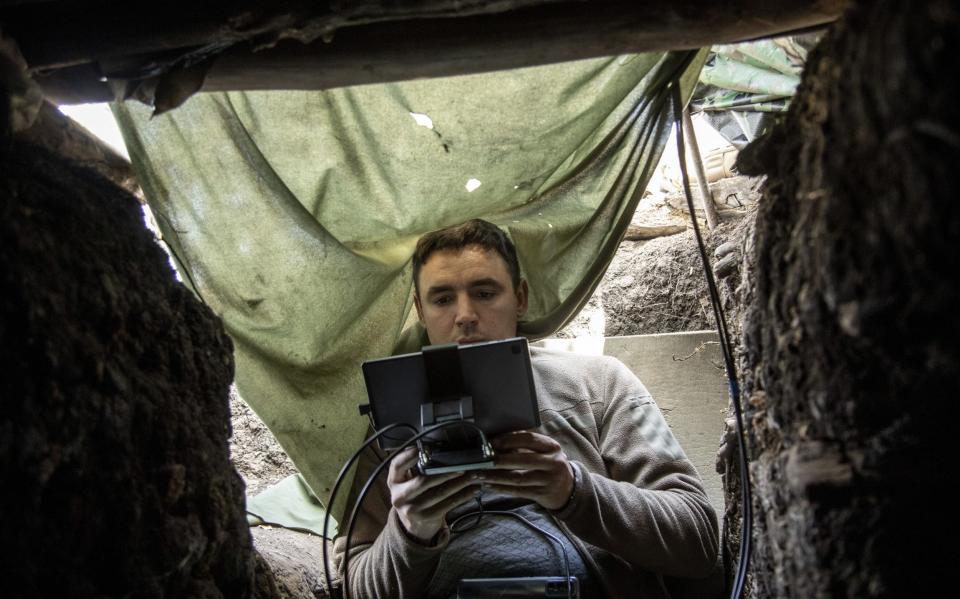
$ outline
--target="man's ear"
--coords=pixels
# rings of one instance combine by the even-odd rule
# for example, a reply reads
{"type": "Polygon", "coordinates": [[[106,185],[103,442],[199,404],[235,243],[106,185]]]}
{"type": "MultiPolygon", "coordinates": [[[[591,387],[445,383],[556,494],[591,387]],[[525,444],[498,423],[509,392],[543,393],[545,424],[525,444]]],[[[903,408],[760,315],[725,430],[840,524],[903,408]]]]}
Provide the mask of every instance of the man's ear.
{"type": "Polygon", "coordinates": [[[529,292],[528,284],[525,279],[521,279],[516,291],[517,297],[517,314],[518,318],[522,317],[526,312],[528,308],[529,292]]]}
{"type": "Polygon", "coordinates": [[[414,299],[415,307],[418,315],[418,319],[422,325],[424,321],[421,303],[419,296],[415,290],[414,299]]]}

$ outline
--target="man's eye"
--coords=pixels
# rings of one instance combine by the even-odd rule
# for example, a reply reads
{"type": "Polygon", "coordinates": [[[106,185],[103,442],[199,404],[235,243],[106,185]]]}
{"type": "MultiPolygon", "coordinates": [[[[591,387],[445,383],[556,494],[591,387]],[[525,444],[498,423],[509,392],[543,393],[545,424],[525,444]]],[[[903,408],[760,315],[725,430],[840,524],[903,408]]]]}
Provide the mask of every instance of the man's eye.
{"type": "Polygon", "coordinates": [[[476,296],[480,299],[491,299],[496,296],[496,292],[492,291],[482,290],[476,291],[476,296]]]}
{"type": "Polygon", "coordinates": [[[449,304],[451,300],[451,296],[438,296],[433,299],[432,303],[439,306],[449,304]]]}

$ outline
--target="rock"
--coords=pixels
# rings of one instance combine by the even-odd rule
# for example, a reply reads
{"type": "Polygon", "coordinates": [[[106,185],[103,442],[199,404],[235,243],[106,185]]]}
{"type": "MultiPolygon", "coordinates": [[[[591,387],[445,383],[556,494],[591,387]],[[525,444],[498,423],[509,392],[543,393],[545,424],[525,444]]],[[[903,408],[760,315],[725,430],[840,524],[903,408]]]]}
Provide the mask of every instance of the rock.
{"type": "Polygon", "coordinates": [[[723,258],[716,262],[713,267],[715,275],[717,279],[723,279],[734,273],[737,269],[739,261],[739,256],[736,254],[726,254],[723,258]]]}

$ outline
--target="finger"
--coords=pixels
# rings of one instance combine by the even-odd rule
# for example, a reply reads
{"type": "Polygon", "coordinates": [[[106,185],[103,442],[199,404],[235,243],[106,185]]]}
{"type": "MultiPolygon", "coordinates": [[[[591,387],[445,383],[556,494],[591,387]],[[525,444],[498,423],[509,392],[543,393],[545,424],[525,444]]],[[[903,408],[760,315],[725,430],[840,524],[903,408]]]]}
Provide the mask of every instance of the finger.
{"type": "Polygon", "coordinates": [[[560,462],[557,456],[547,455],[539,453],[508,453],[498,455],[494,461],[494,469],[535,470],[550,470],[555,469],[559,466],[560,462]]]}
{"type": "Polygon", "coordinates": [[[442,518],[451,510],[470,501],[474,500],[477,494],[480,489],[480,485],[475,484],[461,490],[453,495],[427,509],[420,512],[420,515],[425,518],[442,518]]]}
{"type": "Polygon", "coordinates": [[[454,472],[450,473],[425,475],[419,475],[412,481],[416,496],[430,490],[447,484],[451,481],[456,481],[460,480],[469,482],[471,475],[461,472],[454,472]]]}
{"type": "Polygon", "coordinates": [[[434,488],[464,476],[460,473],[449,473],[445,474],[428,476],[422,475],[414,475],[405,480],[395,481],[388,482],[391,491],[392,503],[397,506],[401,504],[408,503],[416,500],[416,498],[434,488]]]}
{"type": "Polygon", "coordinates": [[[404,450],[395,456],[391,462],[389,470],[388,481],[399,482],[405,481],[412,477],[409,471],[417,462],[418,454],[417,450],[413,447],[409,447],[404,450]]]}
{"type": "Polygon", "coordinates": [[[463,473],[448,473],[428,476],[419,475],[407,481],[398,484],[394,484],[391,490],[393,504],[397,506],[408,504],[418,504],[429,500],[430,494],[445,496],[461,488],[476,478],[463,473]],[[420,499],[426,495],[426,500],[420,499]]]}
{"type": "Polygon", "coordinates": [[[476,476],[465,476],[435,487],[413,498],[410,503],[418,510],[429,510],[461,492],[466,488],[471,488],[478,489],[480,482],[476,476]]]}
{"type": "Polygon", "coordinates": [[[514,451],[520,449],[525,449],[542,453],[547,453],[560,450],[560,446],[558,442],[551,438],[541,434],[528,431],[517,432],[500,435],[491,441],[491,445],[498,451],[514,451]]]}
{"type": "Polygon", "coordinates": [[[542,487],[547,486],[556,480],[556,476],[549,472],[541,471],[526,471],[503,470],[499,471],[487,471],[481,478],[482,481],[490,485],[508,485],[512,487],[542,487]]]}
{"type": "Polygon", "coordinates": [[[416,465],[419,453],[415,447],[407,447],[394,458],[392,463],[397,465],[400,468],[404,468],[404,469],[412,467],[416,465]]]}

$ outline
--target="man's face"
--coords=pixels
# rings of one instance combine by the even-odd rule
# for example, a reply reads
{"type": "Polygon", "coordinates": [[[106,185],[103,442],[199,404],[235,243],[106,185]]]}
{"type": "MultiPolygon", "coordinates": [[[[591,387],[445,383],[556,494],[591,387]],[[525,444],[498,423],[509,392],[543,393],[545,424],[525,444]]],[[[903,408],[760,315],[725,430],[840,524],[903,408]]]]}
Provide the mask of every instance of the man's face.
{"type": "Polygon", "coordinates": [[[476,245],[470,245],[460,250],[440,250],[431,254],[421,268],[419,275],[419,295],[414,298],[419,317],[426,329],[431,344],[462,343],[497,340],[516,336],[517,321],[526,312],[528,293],[525,280],[515,289],[505,260],[495,251],[476,245]]]}

